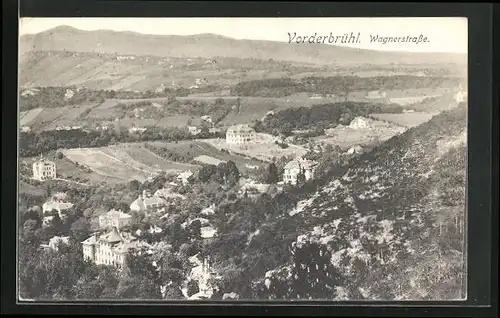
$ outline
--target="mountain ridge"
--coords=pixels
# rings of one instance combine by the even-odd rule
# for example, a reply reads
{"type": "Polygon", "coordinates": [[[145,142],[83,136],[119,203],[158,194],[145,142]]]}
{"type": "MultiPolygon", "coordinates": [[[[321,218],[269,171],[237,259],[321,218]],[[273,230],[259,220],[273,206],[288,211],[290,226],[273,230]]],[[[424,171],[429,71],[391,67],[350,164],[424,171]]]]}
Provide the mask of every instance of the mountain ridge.
{"type": "Polygon", "coordinates": [[[231,57],[244,58],[271,59],[294,62],[321,64],[357,64],[361,63],[374,64],[391,64],[456,63],[461,64],[466,63],[466,55],[454,53],[420,53],[368,50],[324,44],[289,44],[285,42],[266,41],[262,40],[236,39],[216,34],[206,33],[185,36],[177,35],[157,35],[145,34],[129,31],[120,31],[104,30],[86,31],[67,26],[60,26],[35,34],[25,34],[20,37],[20,52],[26,52],[34,50],[49,51],[63,51],[113,53],[136,55],[152,55],[166,57],[231,57]]]}

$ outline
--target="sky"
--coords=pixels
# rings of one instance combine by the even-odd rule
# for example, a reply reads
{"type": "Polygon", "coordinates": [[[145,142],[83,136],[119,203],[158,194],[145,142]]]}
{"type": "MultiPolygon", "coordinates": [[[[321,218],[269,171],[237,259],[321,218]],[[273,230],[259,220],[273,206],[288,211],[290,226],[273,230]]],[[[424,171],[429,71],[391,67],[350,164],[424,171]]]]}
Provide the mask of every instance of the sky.
{"type": "Polygon", "coordinates": [[[387,51],[467,53],[467,19],[459,17],[451,18],[445,18],[24,18],[20,19],[20,35],[38,33],[62,25],[66,25],[82,30],[98,30],[131,31],[145,34],[166,35],[190,35],[206,33],[213,33],[237,39],[265,40],[289,42],[289,33],[299,36],[309,36],[315,34],[327,37],[331,32],[334,36],[352,32],[359,33],[361,43],[353,44],[338,44],[357,48],[387,51]],[[417,37],[421,35],[428,38],[429,42],[425,43],[375,43],[370,41],[371,35],[382,37],[417,37]]]}

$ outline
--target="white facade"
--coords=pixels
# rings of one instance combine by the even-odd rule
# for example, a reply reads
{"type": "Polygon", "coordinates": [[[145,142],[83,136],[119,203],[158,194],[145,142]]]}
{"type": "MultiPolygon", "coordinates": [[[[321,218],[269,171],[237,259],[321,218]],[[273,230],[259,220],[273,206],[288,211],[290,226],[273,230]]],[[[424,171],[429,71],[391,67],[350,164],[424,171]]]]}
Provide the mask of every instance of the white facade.
{"type": "Polygon", "coordinates": [[[165,206],[167,202],[162,198],[156,196],[152,196],[145,191],[144,190],[143,194],[130,205],[130,210],[133,211],[138,212],[152,210],[163,207],[165,206]]]}
{"type": "Polygon", "coordinates": [[[251,143],[256,141],[256,135],[255,130],[247,125],[234,125],[229,127],[226,133],[226,142],[229,144],[246,144],[251,143]]]}
{"type": "Polygon", "coordinates": [[[70,236],[64,237],[55,236],[49,240],[49,242],[48,247],[53,250],[57,251],[58,250],[58,246],[60,243],[64,244],[69,245],[69,242],[70,236]]]}
{"type": "Polygon", "coordinates": [[[42,205],[42,210],[44,215],[45,214],[52,211],[57,211],[60,218],[62,218],[65,211],[73,207],[73,203],[69,202],[65,202],[56,198],[52,198],[52,199],[46,202],[42,205]]]}
{"type": "Polygon", "coordinates": [[[181,182],[182,182],[183,185],[185,185],[189,183],[189,179],[193,174],[194,173],[190,171],[186,171],[181,173],[177,176],[177,180],[181,182]]]}
{"type": "Polygon", "coordinates": [[[457,103],[461,103],[466,101],[468,96],[468,93],[466,91],[460,90],[454,96],[454,98],[457,103]]]}
{"type": "Polygon", "coordinates": [[[199,134],[200,132],[201,134],[201,129],[197,127],[193,126],[189,126],[188,129],[190,133],[190,134],[195,135],[199,134]]]}
{"type": "Polygon", "coordinates": [[[33,178],[40,181],[43,181],[56,178],[56,166],[54,162],[47,160],[42,158],[34,163],[33,164],[33,178]]]}
{"type": "Polygon", "coordinates": [[[299,158],[291,161],[285,165],[284,170],[283,181],[285,184],[289,184],[296,185],[298,180],[298,174],[303,173],[306,181],[312,179],[314,176],[314,172],[316,163],[312,161],[303,158],[299,158]]]}
{"type": "Polygon", "coordinates": [[[113,210],[109,210],[106,214],[99,216],[99,223],[100,227],[105,228],[111,227],[120,229],[122,227],[131,225],[131,221],[132,219],[131,215],[125,213],[120,210],[119,211],[113,210]]]}
{"type": "Polygon", "coordinates": [[[96,233],[84,241],[82,242],[83,248],[83,256],[85,260],[89,260],[99,265],[115,266],[121,268],[125,263],[127,254],[131,248],[136,248],[142,246],[149,246],[148,244],[136,240],[136,238],[130,235],[125,235],[125,233],[121,233],[115,228],[110,232],[103,235],[96,233]]]}

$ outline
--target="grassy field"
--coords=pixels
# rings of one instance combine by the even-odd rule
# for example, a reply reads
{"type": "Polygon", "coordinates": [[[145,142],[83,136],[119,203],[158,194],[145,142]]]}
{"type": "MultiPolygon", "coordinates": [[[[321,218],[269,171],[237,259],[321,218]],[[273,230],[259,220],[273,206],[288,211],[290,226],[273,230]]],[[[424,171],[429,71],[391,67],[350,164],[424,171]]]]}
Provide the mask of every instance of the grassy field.
{"type": "MultiPolygon", "coordinates": [[[[264,164],[260,161],[245,157],[244,155],[232,154],[220,151],[221,148],[217,148],[203,140],[196,140],[192,141],[180,141],[176,143],[157,141],[148,143],[157,147],[164,147],[175,153],[185,156],[189,156],[195,158],[200,158],[204,159],[211,158],[222,161],[234,161],[241,173],[246,174],[249,170],[246,165],[261,166],[264,164]]],[[[214,161],[210,163],[213,164],[218,161],[214,161]]],[[[209,163],[208,161],[204,163],[209,163]]]]}
{"type": "Polygon", "coordinates": [[[39,108],[28,111],[22,118],[20,115],[20,125],[30,125],[33,129],[48,130],[53,130],[59,126],[73,126],[86,124],[86,115],[83,113],[97,106],[98,106],[98,103],[88,104],[75,105],[53,108],[39,108]]]}
{"type": "Polygon", "coordinates": [[[162,171],[169,173],[181,172],[185,170],[196,169],[195,165],[173,162],[169,161],[157,156],[141,146],[134,144],[123,144],[108,147],[68,149],[62,150],[65,156],[72,161],[89,168],[97,174],[126,181],[135,179],[142,182],[152,175],[162,171]]]}
{"type": "MultiPolygon", "coordinates": [[[[72,161],[68,158],[64,157],[61,159],[57,159],[52,151],[52,153],[43,156],[52,161],[56,164],[56,171],[59,178],[92,184],[100,184],[104,183],[109,184],[114,184],[123,182],[125,180],[115,177],[102,175],[95,172],[91,170],[88,170],[81,166],[77,165],[72,161]]],[[[22,163],[28,165],[28,175],[25,177],[32,177],[31,167],[34,161],[38,159],[38,157],[29,157],[27,158],[22,158],[22,163]]]]}
{"type": "Polygon", "coordinates": [[[205,164],[215,165],[219,165],[221,163],[226,162],[213,157],[204,155],[202,155],[197,157],[196,158],[195,156],[194,161],[199,162],[205,164]]]}
{"type": "Polygon", "coordinates": [[[375,141],[384,141],[389,139],[395,135],[403,132],[407,129],[403,127],[392,127],[394,128],[376,129],[369,128],[357,129],[351,129],[347,128],[341,129],[336,128],[331,130],[333,132],[325,135],[312,138],[315,143],[324,144],[330,144],[334,146],[339,146],[344,149],[346,149],[356,145],[362,145],[369,144],[375,141]]]}
{"type": "Polygon", "coordinates": [[[46,193],[43,189],[32,185],[22,181],[19,181],[19,188],[18,186],[19,193],[27,194],[31,195],[40,196],[44,196],[46,193]]]}
{"type": "Polygon", "coordinates": [[[390,114],[371,114],[371,116],[379,120],[390,122],[401,126],[408,127],[408,128],[417,126],[428,121],[439,112],[430,113],[432,112],[414,112],[412,113],[390,114]]]}
{"type": "MultiPolygon", "coordinates": [[[[56,108],[32,110],[22,114],[21,125],[29,123],[32,129],[38,129],[49,130],[54,129],[58,126],[105,125],[112,123],[128,128],[135,126],[142,127],[156,125],[160,127],[184,127],[190,125],[201,125],[201,119],[196,115],[165,113],[148,118],[135,117],[130,110],[126,112],[117,105],[122,104],[129,104],[148,101],[152,103],[156,102],[162,105],[168,98],[152,98],[150,99],[110,99],[100,104],[86,104],[56,108]]],[[[244,97],[228,96],[228,90],[210,93],[177,98],[182,104],[193,102],[215,103],[216,99],[220,98],[233,105],[237,99],[241,100],[239,109],[233,108],[217,125],[222,126],[229,126],[235,124],[251,123],[261,119],[270,111],[277,112],[288,108],[309,107],[322,104],[343,102],[344,98],[339,96],[325,97],[318,96],[314,97],[307,93],[301,93],[279,98],[263,97],[244,97]]],[[[350,92],[347,100],[352,101],[384,104],[390,102],[396,103],[406,108],[417,111],[430,112],[447,109],[457,105],[449,88],[437,88],[433,89],[386,90],[387,100],[366,99],[367,91],[358,91],[350,92]]]]}
{"type": "Polygon", "coordinates": [[[258,134],[258,142],[253,143],[243,146],[228,145],[224,139],[209,139],[203,140],[207,143],[218,149],[226,149],[231,153],[249,157],[268,162],[272,161],[275,158],[279,158],[285,156],[290,156],[295,157],[304,155],[307,151],[306,149],[298,146],[292,145],[284,149],[275,144],[270,136],[265,134],[258,134]]]}
{"type": "Polygon", "coordinates": [[[20,112],[20,124],[21,126],[25,125],[29,125],[30,123],[31,122],[36,119],[36,118],[43,110],[43,108],[36,108],[28,111],[26,111],[20,112]]]}

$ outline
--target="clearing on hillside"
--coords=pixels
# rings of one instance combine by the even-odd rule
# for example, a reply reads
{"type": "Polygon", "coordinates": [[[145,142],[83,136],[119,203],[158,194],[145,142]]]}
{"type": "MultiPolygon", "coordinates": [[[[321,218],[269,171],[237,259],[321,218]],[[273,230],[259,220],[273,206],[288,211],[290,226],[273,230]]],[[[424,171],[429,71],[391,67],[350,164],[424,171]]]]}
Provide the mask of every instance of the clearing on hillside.
{"type": "Polygon", "coordinates": [[[165,149],[171,152],[179,155],[187,159],[187,158],[206,160],[201,162],[212,164],[217,164],[221,161],[233,161],[237,166],[240,172],[244,174],[248,172],[247,166],[262,166],[264,162],[246,157],[246,156],[233,153],[224,152],[208,143],[203,140],[184,140],[186,141],[171,142],[155,141],[146,143],[160,149],[165,149]]]}
{"type": "Polygon", "coordinates": [[[307,149],[289,143],[287,148],[282,148],[274,142],[274,137],[270,135],[261,133],[257,133],[257,141],[243,146],[227,144],[225,139],[206,139],[203,141],[219,149],[224,149],[228,151],[232,154],[237,154],[252,158],[255,158],[262,161],[270,162],[275,158],[279,158],[284,156],[289,157],[297,157],[305,155],[308,151],[307,149]]]}
{"type": "Polygon", "coordinates": [[[173,162],[164,159],[144,148],[136,145],[124,144],[121,145],[98,148],[79,148],[62,150],[63,154],[72,161],[84,166],[101,175],[124,180],[137,180],[143,182],[149,177],[162,171],[171,172],[179,172],[196,168],[196,166],[188,164],[173,162]]]}
{"type": "Polygon", "coordinates": [[[423,112],[413,112],[411,113],[387,114],[371,114],[371,116],[379,120],[386,121],[402,126],[409,128],[417,126],[430,120],[433,116],[438,114],[438,112],[433,113],[423,112]]]}

